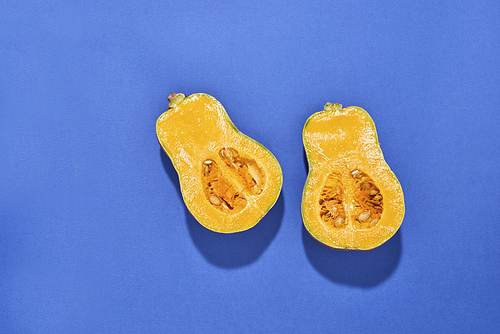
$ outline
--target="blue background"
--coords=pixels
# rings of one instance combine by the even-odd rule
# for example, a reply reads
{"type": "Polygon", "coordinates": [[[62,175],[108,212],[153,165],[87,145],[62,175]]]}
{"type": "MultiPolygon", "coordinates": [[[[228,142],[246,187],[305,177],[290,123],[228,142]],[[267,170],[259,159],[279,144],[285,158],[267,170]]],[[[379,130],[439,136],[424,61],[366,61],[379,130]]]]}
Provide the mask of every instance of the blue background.
{"type": "Polygon", "coordinates": [[[9,0],[0,2],[0,333],[315,333],[403,332],[444,333],[497,332],[500,325],[500,183],[499,179],[500,73],[500,3],[496,1],[253,1],[31,1],[9,0]],[[342,252],[327,248],[310,237],[301,224],[300,202],[307,171],[301,136],[305,120],[327,102],[361,106],[374,118],[385,158],[401,182],[405,195],[406,215],[400,231],[383,246],[369,252],[342,252]],[[210,232],[197,223],[183,205],[176,171],[156,140],[155,120],[167,107],[170,92],[207,93],[219,99],[238,128],[270,149],[281,163],[285,181],[277,204],[254,229],[229,236],[210,232]]]}

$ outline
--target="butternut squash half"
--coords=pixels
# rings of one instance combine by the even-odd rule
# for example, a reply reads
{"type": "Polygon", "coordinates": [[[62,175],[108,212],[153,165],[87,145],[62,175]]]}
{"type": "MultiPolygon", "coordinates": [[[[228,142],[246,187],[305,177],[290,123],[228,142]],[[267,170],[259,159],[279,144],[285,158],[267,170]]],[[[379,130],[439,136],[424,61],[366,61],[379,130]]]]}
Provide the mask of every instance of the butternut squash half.
{"type": "Polygon", "coordinates": [[[268,149],[239,131],[233,124],[222,105],[210,95],[200,93],[188,96],[172,93],[169,97],[169,109],[158,118],[156,125],[157,136],[161,145],[170,158],[178,174],[183,199],[188,209],[201,225],[210,230],[222,233],[232,233],[246,230],[257,224],[277,201],[282,187],[282,172],[279,163],[268,149]]]}
{"type": "Polygon", "coordinates": [[[327,103],[323,111],[315,113],[306,121],[303,131],[303,141],[309,165],[309,171],[302,197],[302,218],[307,231],[320,242],[332,248],[354,250],[369,250],[379,246],[391,238],[398,230],[403,220],[405,209],[403,192],[400,183],[385,161],[378,140],[374,122],[366,111],[358,107],[343,108],[340,104],[327,103]]]}

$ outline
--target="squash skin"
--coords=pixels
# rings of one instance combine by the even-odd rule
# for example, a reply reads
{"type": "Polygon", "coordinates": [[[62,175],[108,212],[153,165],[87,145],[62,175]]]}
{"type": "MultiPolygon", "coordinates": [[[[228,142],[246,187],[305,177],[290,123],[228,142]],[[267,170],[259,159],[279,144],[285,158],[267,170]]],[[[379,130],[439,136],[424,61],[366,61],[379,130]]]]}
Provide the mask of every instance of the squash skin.
{"type": "MultiPolygon", "coordinates": [[[[324,110],[311,115],[306,122],[303,129],[303,142],[309,166],[309,171],[303,192],[301,207],[302,218],[306,229],[316,240],[332,248],[344,250],[370,250],[382,245],[396,233],[403,221],[405,209],[403,192],[400,183],[386,162],[379,144],[374,122],[366,111],[358,107],[342,108],[340,104],[327,103],[324,110]],[[343,226],[339,228],[322,216],[326,209],[319,204],[325,192],[325,185],[332,173],[340,186],[343,200],[337,207],[345,209],[343,226]],[[364,182],[355,178],[355,171],[362,171],[363,178],[370,181],[374,195],[366,195],[370,198],[380,195],[383,204],[382,213],[378,215],[374,227],[367,227],[365,222],[360,220],[360,212],[369,211],[373,208],[359,201],[357,195],[362,192],[358,186],[364,182]]],[[[374,212],[370,212],[371,216],[375,217],[374,212]]]]}
{"type": "Polygon", "coordinates": [[[178,175],[182,195],[187,208],[199,223],[211,231],[222,233],[233,233],[246,230],[256,225],[275,204],[281,191],[283,178],[281,168],[277,160],[269,150],[256,141],[240,132],[232,122],[224,108],[214,97],[203,93],[197,93],[186,97],[182,94],[171,94],[169,109],[160,116],[155,124],[158,141],[171,160],[178,175]],[[218,167],[220,179],[224,179],[246,202],[237,209],[228,210],[224,201],[225,209],[220,205],[222,196],[215,202],[207,190],[206,161],[218,167]],[[251,193],[238,177],[236,169],[231,170],[224,162],[222,153],[227,147],[241,156],[241,161],[250,162],[249,170],[252,164],[265,176],[259,193],[251,193]]]}

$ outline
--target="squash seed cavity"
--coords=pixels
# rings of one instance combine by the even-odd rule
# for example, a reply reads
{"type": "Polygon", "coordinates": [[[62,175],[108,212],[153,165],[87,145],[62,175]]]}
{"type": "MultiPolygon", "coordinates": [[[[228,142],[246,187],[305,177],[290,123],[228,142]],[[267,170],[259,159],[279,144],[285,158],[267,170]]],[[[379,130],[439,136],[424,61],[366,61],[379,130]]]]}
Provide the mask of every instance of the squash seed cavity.
{"type": "Polygon", "coordinates": [[[219,211],[225,213],[236,213],[242,210],[247,205],[247,201],[241,192],[238,192],[232,184],[223,176],[219,167],[215,161],[211,159],[207,159],[202,164],[202,177],[204,189],[204,194],[206,198],[213,207],[219,211]]]}
{"type": "Polygon", "coordinates": [[[320,208],[319,213],[321,220],[331,227],[338,229],[345,228],[350,221],[356,229],[369,229],[375,227],[378,223],[382,215],[383,209],[383,197],[379,189],[375,184],[371,177],[358,168],[349,172],[344,180],[350,195],[345,193],[345,189],[341,173],[337,172],[330,173],[327,178],[321,191],[318,203],[320,208]],[[346,214],[346,207],[352,207],[346,214]]]}
{"type": "Polygon", "coordinates": [[[371,177],[358,168],[350,172],[351,177],[352,187],[354,190],[354,199],[356,203],[354,212],[355,220],[355,227],[362,229],[374,228],[378,223],[381,217],[383,210],[383,197],[379,189],[375,184],[371,177]]]}
{"type": "Polygon", "coordinates": [[[330,226],[339,229],[344,228],[347,224],[346,215],[343,202],[344,202],[344,189],[342,185],[340,173],[333,173],[328,176],[322,189],[318,203],[320,207],[320,216],[322,220],[330,226]]]}
{"type": "Polygon", "coordinates": [[[219,150],[219,156],[229,168],[236,181],[251,195],[259,195],[263,191],[265,184],[265,179],[263,171],[253,159],[241,157],[239,153],[235,148],[225,147],[219,150]]]}

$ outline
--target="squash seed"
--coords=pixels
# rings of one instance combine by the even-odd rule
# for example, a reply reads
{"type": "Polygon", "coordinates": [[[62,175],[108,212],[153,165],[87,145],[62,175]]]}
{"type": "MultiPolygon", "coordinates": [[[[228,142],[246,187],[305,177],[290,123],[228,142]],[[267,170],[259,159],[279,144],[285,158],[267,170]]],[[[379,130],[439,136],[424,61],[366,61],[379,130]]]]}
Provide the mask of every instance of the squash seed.
{"type": "Polygon", "coordinates": [[[227,159],[231,161],[233,160],[233,155],[230,149],[224,148],[223,147],[222,152],[223,156],[227,159]]]}
{"type": "Polygon", "coordinates": [[[334,226],[338,228],[342,227],[344,221],[344,217],[340,215],[334,220],[334,226]]]}
{"type": "Polygon", "coordinates": [[[362,182],[361,185],[360,184],[362,190],[366,190],[370,189],[371,185],[370,187],[370,183],[366,182],[362,182]]]}
{"type": "Polygon", "coordinates": [[[211,196],[210,197],[210,202],[214,205],[218,206],[221,205],[221,201],[220,200],[217,196],[213,195],[211,196]]]}
{"type": "Polygon", "coordinates": [[[378,223],[379,219],[380,218],[376,218],[372,219],[369,225],[369,227],[373,227],[378,223]]]}
{"type": "Polygon", "coordinates": [[[366,221],[370,216],[371,212],[370,211],[366,211],[362,213],[358,216],[358,219],[361,221],[366,221]]]}

